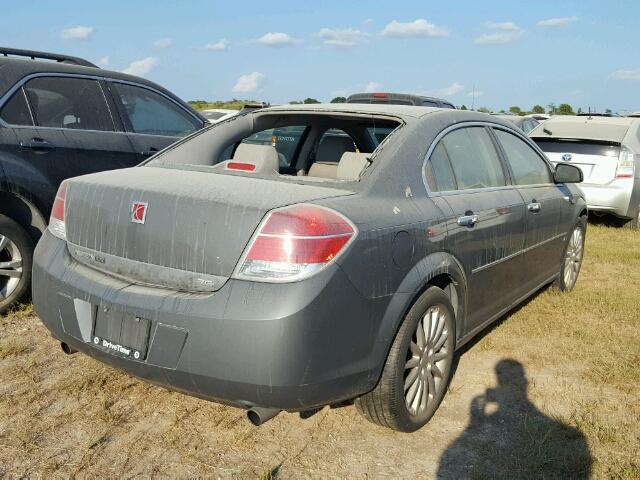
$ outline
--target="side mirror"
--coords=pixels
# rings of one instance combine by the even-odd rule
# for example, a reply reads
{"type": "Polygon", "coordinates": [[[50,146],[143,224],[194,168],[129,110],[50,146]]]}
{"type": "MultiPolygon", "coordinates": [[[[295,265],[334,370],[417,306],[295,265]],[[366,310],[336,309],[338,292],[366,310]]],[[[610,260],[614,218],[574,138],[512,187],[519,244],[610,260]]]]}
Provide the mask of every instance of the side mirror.
{"type": "Polygon", "coordinates": [[[554,175],[554,183],[579,183],[583,181],[583,174],[582,170],[575,166],[565,163],[558,163],[555,170],[554,175]]]}

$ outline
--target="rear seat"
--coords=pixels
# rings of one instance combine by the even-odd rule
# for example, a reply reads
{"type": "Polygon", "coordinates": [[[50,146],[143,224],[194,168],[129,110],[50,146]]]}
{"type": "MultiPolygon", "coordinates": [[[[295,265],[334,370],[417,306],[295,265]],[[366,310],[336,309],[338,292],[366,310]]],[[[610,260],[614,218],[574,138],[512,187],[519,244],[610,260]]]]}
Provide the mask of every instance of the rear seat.
{"type": "Polygon", "coordinates": [[[343,135],[330,135],[322,139],[315,156],[316,160],[309,169],[308,176],[326,178],[336,179],[338,174],[338,163],[342,157],[343,153],[348,152],[355,152],[355,147],[351,138],[343,135]]]}
{"type": "Polygon", "coordinates": [[[316,162],[312,166],[309,171],[308,177],[343,180],[357,180],[362,172],[369,162],[368,157],[369,153],[344,152],[338,164],[325,164],[316,162]]]}

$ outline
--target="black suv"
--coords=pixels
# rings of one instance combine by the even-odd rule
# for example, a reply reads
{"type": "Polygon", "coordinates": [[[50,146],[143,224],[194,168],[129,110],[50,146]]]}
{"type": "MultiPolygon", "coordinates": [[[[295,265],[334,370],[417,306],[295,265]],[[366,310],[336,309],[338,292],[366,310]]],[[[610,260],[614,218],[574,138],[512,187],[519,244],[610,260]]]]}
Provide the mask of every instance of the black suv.
{"type": "Polygon", "coordinates": [[[438,98],[411,94],[380,92],[372,93],[358,93],[350,95],[346,100],[346,103],[386,104],[408,105],[455,109],[455,106],[450,102],[446,100],[438,98]]]}
{"type": "Polygon", "coordinates": [[[29,291],[33,248],[46,226],[58,187],[63,179],[95,172],[134,166],[182,137],[207,125],[207,121],[187,104],[165,89],[144,79],[116,72],[103,70],[83,59],[48,53],[0,48],[0,314],[21,299],[29,291]]]}

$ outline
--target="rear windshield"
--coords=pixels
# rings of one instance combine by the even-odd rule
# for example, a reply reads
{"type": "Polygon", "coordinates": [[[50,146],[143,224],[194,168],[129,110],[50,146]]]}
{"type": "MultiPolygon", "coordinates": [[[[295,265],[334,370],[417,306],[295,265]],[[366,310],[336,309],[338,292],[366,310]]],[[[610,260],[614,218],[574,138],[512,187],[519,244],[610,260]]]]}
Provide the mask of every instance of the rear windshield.
{"type": "Polygon", "coordinates": [[[618,157],[620,149],[620,144],[612,142],[600,142],[564,139],[547,139],[543,140],[534,138],[535,143],[545,152],[550,153],[569,153],[589,155],[608,156],[618,157]]]}

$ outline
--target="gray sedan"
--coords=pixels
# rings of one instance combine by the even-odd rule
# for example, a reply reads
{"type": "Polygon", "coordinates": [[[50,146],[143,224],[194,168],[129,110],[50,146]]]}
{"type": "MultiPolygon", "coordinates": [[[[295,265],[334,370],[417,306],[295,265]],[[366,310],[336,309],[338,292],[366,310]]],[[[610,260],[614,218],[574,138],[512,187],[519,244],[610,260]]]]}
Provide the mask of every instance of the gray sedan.
{"type": "Polygon", "coordinates": [[[37,313],[67,353],[81,352],[151,382],[206,399],[244,408],[253,424],[262,424],[282,410],[301,412],[353,403],[367,419],[384,426],[406,432],[417,430],[431,418],[447,390],[455,352],[492,322],[550,283],[565,291],[573,289],[582,263],[587,211],[583,196],[573,183],[582,180],[581,170],[563,163],[554,168],[534,143],[508,122],[481,113],[401,105],[321,104],[267,108],[240,115],[195,134],[160,153],[140,167],[79,177],[61,185],[48,231],[38,245],[34,259],[33,299],[37,313]]]}

